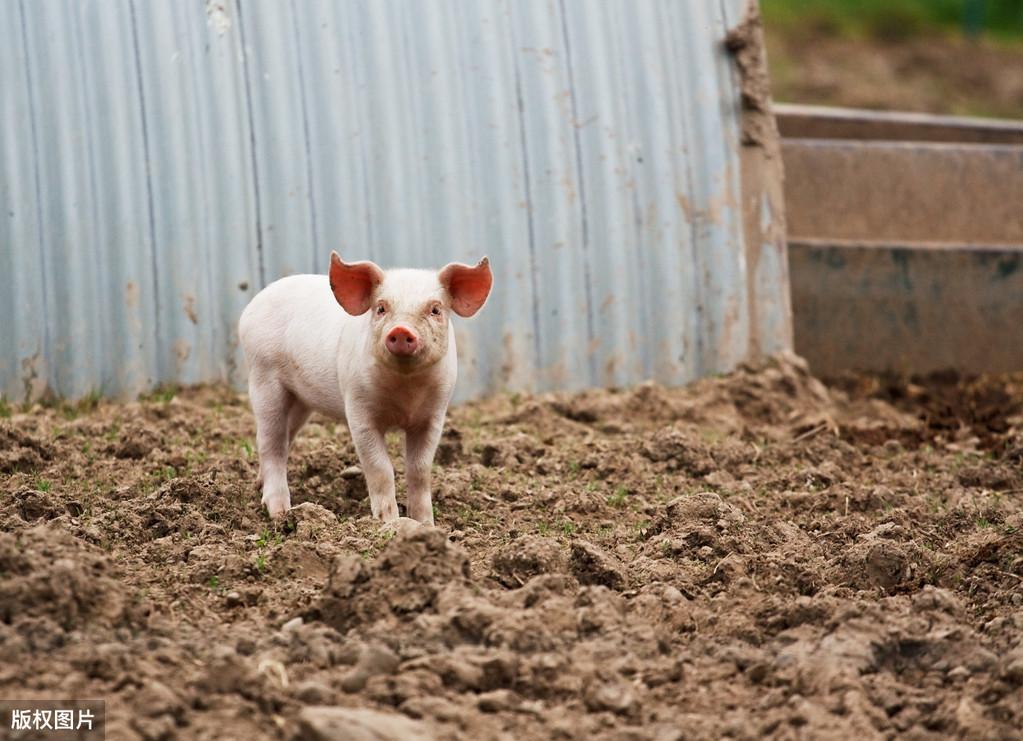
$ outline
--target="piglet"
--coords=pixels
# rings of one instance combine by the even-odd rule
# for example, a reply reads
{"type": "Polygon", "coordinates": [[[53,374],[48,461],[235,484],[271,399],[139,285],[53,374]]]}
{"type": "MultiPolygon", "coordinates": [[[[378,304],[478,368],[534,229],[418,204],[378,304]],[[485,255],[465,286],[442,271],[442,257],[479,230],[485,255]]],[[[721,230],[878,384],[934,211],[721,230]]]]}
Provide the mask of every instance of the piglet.
{"type": "Polygon", "coordinates": [[[431,466],[457,376],[456,346],[450,316],[472,317],[483,307],[492,287],[492,274],[486,256],[474,267],[453,262],[440,270],[384,269],[369,261],[346,263],[334,252],[330,256],[329,281],[323,275],[295,275],[275,281],[255,296],[240,316],[238,331],[249,369],[249,395],[256,421],[260,468],[256,487],[262,487],[262,502],[272,517],[279,517],[292,506],[287,479],[287,457],[292,442],[313,411],[347,422],[367,483],[372,514],[385,522],[398,519],[394,473],[385,442],[385,434],[392,429],[404,430],[409,517],[432,525],[431,466]]]}

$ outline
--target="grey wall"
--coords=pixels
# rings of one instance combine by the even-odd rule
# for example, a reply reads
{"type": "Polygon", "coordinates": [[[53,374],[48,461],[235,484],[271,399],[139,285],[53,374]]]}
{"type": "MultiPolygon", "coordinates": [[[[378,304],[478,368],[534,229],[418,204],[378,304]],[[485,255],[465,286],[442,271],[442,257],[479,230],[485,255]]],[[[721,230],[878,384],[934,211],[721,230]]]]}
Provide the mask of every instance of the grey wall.
{"type": "Polygon", "coordinates": [[[190,0],[1,0],[0,5],[0,273],[0,393],[17,402],[49,393],[74,398],[92,392],[128,397],[162,382],[244,381],[234,322],[247,301],[266,283],[291,272],[325,272],[331,248],[348,258],[419,267],[490,255],[496,276],[495,291],[483,314],[459,325],[461,399],[505,388],[539,389],[628,384],[650,377],[673,384],[732,367],[756,346],[768,352],[788,345],[790,332],[784,252],[760,260],[751,276],[742,221],[739,78],[721,39],[741,18],[742,0],[365,0],[190,0]]]}

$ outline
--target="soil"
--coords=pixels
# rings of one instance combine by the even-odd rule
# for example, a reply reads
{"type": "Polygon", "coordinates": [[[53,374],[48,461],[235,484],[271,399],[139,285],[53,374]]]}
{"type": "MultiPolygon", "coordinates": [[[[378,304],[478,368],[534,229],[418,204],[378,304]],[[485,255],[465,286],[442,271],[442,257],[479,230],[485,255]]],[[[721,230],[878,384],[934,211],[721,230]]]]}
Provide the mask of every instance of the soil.
{"type": "Polygon", "coordinates": [[[953,36],[943,37],[927,36],[897,39],[846,38],[810,25],[800,31],[767,28],[766,36],[774,99],[786,102],[874,109],[1014,118],[1023,117],[1023,43],[1000,43],[986,40],[972,41],[953,36]]]}
{"type": "Polygon", "coordinates": [[[189,389],[125,405],[102,402],[87,411],[37,407],[0,421],[0,697],[106,698],[109,739],[235,738],[674,739],[758,738],[1019,738],[1023,715],[1023,377],[907,380],[849,377],[826,387],[795,357],[782,357],[677,390],[652,384],[572,395],[502,396],[452,409],[435,471],[436,529],[371,521],[357,459],[345,427],[314,419],[295,444],[290,464],[295,509],[282,525],[267,521],[254,490],[253,420],[243,397],[222,388],[189,389]]]}

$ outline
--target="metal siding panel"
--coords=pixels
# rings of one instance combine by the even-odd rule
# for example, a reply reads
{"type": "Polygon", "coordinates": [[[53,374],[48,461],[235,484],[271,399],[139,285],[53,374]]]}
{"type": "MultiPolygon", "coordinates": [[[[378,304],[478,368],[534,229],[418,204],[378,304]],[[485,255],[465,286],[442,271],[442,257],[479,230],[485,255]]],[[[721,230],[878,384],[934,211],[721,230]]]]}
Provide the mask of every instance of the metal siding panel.
{"type": "Polygon", "coordinates": [[[512,9],[519,81],[522,93],[522,112],[526,154],[530,162],[531,216],[533,220],[539,316],[540,358],[536,381],[538,386],[577,389],[589,385],[587,316],[588,305],[582,249],[582,224],[577,202],[577,179],[572,121],[565,94],[569,88],[560,11],[554,2],[528,6],[515,4],[512,9]]]}
{"type": "Polygon", "coordinates": [[[743,358],[749,346],[746,265],[743,245],[737,158],[723,131],[723,122],[717,102],[722,84],[729,82],[718,77],[715,62],[722,52],[719,41],[724,31],[717,32],[713,7],[705,4],[668,5],[668,10],[683,14],[666,27],[700,29],[691,39],[684,80],[679,78],[674,98],[683,103],[690,124],[686,153],[691,170],[699,175],[690,181],[692,200],[698,205],[695,211],[701,304],[704,308],[702,326],[703,348],[698,373],[702,375],[731,368],[743,358]]]}
{"type": "Polygon", "coordinates": [[[351,29],[345,18],[345,6],[337,3],[316,3],[311,6],[309,21],[298,25],[308,110],[307,119],[310,147],[316,153],[310,160],[312,183],[312,202],[317,205],[315,243],[321,246],[311,260],[315,272],[326,271],[329,250],[336,250],[349,260],[372,251],[369,229],[369,207],[366,197],[365,149],[363,135],[368,125],[358,99],[354,44],[349,41],[351,29]],[[323,142],[333,142],[335,146],[323,146],[323,142]]]}
{"type": "Polygon", "coordinates": [[[34,66],[26,48],[23,20],[23,8],[18,2],[0,3],[0,28],[7,29],[6,43],[0,44],[0,84],[4,93],[0,98],[4,124],[0,129],[0,267],[5,277],[6,290],[0,291],[0,309],[4,316],[16,320],[0,322],[0,382],[0,395],[12,401],[21,401],[43,392],[47,386],[48,368],[46,327],[47,322],[40,243],[39,176],[35,154],[38,146],[33,78],[34,66]]]}
{"type": "MultiPolygon", "coordinates": [[[[448,13],[451,20],[446,26],[459,28],[466,41],[461,58],[450,61],[464,72],[460,82],[463,99],[459,109],[476,114],[462,117],[461,136],[447,134],[445,150],[450,161],[461,162],[460,169],[471,174],[461,189],[464,194],[448,204],[436,203],[436,211],[446,214],[452,238],[449,258],[473,264],[484,254],[490,254],[495,272],[502,275],[503,290],[493,293],[493,302],[474,319],[458,321],[459,345],[467,360],[460,394],[478,396],[492,390],[521,387],[529,381],[533,368],[532,315],[533,299],[528,248],[528,219],[521,159],[513,55],[507,28],[508,11],[503,5],[477,5],[464,14],[448,13]],[[471,216],[471,229],[460,229],[466,210],[471,216]]],[[[444,108],[436,108],[436,130],[444,129],[444,108]]],[[[448,29],[443,27],[435,36],[434,48],[441,48],[448,29]]],[[[435,71],[433,79],[444,79],[443,66],[435,71]]]]}
{"type": "Polygon", "coordinates": [[[634,280],[644,296],[646,337],[652,376],[668,383],[678,383],[698,375],[701,347],[700,331],[702,315],[696,281],[696,242],[689,216],[681,204],[691,204],[691,169],[681,140],[685,137],[689,121],[674,108],[671,84],[675,66],[661,30],[663,23],[654,13],[629,15],[623,16],[623,62],[626,72],[626,89],[634,92],[629,98],[634,138],[632,165],[637,185],[634,199],[637,225],[635,239],[644,260],[634,267],[643,273],[634,280]]]}
{"type": "Polygon", "coordinates": [[[132,2],[133,33],[140,52],[137,71],[145,133],[146,161],[153,207],[154,270],[160,317],[157,340],[157,381],[194,383],[202,379],[198,362],[200,346],[200,320],[206,309],[205,282],[201,279],[204,257],[200,235],[201,213],[204,201],[203,180],[196,176],[195,167],[200,161],[194,119],[186,115],[188,95],[187,57],[180,46],[185,37],[186,19],[172,4],[132,2]]]}
{"type": "Polygon", "coordinates": [[[24,396],[24,361],[45,378],[31,389],[75,396],[94,390],[131,395],[160,381],[244,380],[234,323],[245,304],[264,283],[290,272],[325,271],[329,250],[390,266],[435,267],[490,254],[497,282],[486,311],[456,326],[460,357],[459,399],[507,388],[565,388],[632,383],[651,376],[672,384],[730,367],[747,355],[752,330],[786,336],[785,261],[760,259],[755,277],[760,327],[751,328],[740,194],[738,79],[720,39],[741,18],[742,0],[705,4],[661,0],[635,4],[553,0],[527,2],[260,0],[174,3],[44,0],[2,5],[0,80],[5,83],[2,195],[10,215],[0,229],[6,247],[0,265],[19,277],[0,305],[19,315],[15,327],[1,329],[0,391],[24,396]]]}
{"type": "Polygon", "coordinates": [[[33,66],[34,104],[37,110],[36,122],[51,134],[35,152],[41,188],[40,217],[44,283],[52,287],[45,292],[51,367],[50,381],[54,387],[76,397],[100,390],[101,324],[98,320],[96,284],[99,267],[96,241],[90,238],[88,194],[89,186],[83,141],[85,114],[80,88],[67,74],[77,67],[67,15],[74,10],[67,1],[23,4],[27,47],[33,66]]]}
{"type": "Polygon", "coordinates": [[[628,292],[619,277],[628,275],[634,267],[626,258],[631,250],[623,224],[628,219],[628,208],[616,208],[622,199],[616,139],[621,131],[622,119],[616,106],[610,58],[607,53],[606,12],[569,3],[565,6],[566,52],[570,57],[574,92],[572,96],[573,135],[580,158],[580,205],[585,222],[584,255],[589,286],[590,384],[611,385],[626,380],[617,370],[627,354],[628,317],[616,311],[616,301],[628,302],[628,292]]]}
{"type": "MultiPolygon", "coordinates": [[[[90,155],[96,225],[94,245],[96,260],[88,269],[101,287],[98,310],[105,337],[102,349],[104,373],[112,387],[101,389],[107,393],[135,394],[156,382],[156,342],[157,310],[154,286],[150,214],[145,167],[145,153],[137,95],[138,79],[127,3],[91,2],[71,5],[70,13],[76,15],[81,51],[82,87],[87,100],[87,148],[90,155]]],[[[69,388],[56,388],[57,393],[70,396],[69,388]]],[[[52,135],[47,128],[41,134],[52,135]]]]}
{"type": "Polygon", "coordinates": [[[237,385],[244,385],[246,376],[243,355],[238,344],[236,323],[241,311],[263,285],[251,132],[245,88],[244,60],[235,0],[220,2],[224,14],[209,18],[202,0],[197,0],[188,13],[197,43],[190,47],[193,99],[188,103],[198,111],[202,160],[198,166],[205,190],[202,238],[208,258],[204,267],[209,273],[214,330],[211,338],[220,373],[210,377],[226,379],[237,385]],[[218,17],[225,26],[218,26],[218,17]]]}
{"type": "Polygon", "coordinates": [[[238,7],[244,10],[238,14],[240,38],[244,40],[244,65],[250,83],[255,163],[258,172],[261,224],[260,240],[266,283],[288,274],[311,272],[314,268],[310,246],[313,241],[310,199],[308,190],[307,163],[301,80],[290,4],[275,2],[239,0],[238,7]]]}

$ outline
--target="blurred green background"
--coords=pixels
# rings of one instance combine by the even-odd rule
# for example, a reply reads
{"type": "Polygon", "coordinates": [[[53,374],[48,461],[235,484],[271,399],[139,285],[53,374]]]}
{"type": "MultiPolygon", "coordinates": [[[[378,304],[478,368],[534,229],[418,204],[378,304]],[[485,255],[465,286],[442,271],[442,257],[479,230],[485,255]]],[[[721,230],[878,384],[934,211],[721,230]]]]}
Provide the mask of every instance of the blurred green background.
{"type": "Polygon", "coordinates": [[[970,35],[983,34],[1005,39],[1023,39],[1023,0],[762,0],[763,13],[767,22],[777,27],[810,24],[837,33],[851,36],[896,39],[936,32],[962,32],[970,35]]]}
{"type": "Polygon", "coordinates": [[[1023,118],[1023,0],[761,0],[775,100],[788,102],[952,114],[1023,118]]]}

